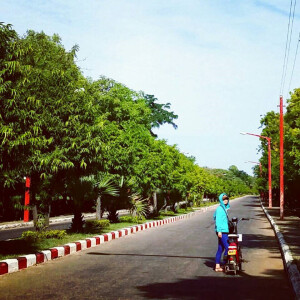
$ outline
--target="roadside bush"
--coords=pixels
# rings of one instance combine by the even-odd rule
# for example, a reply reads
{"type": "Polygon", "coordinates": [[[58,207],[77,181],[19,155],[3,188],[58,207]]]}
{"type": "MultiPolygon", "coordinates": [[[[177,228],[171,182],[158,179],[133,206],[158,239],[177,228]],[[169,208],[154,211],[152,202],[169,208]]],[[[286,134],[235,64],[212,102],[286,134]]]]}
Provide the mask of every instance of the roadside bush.
{"type": "Polygon", "coordinates": [[[50,230],[48,231],[40,231],[42,232],[36,231],[27,231],[23,232],[21,238],[26,241],[30,243],[34,243],[45,239],[55,238],[57,239],[61,239],[67,235],[66,231],[64,230],[50,230]]]}
{"type": "Polygon", "coordinates": [[[142,216],[139,217],[135,216],[123,216],[119,218],[120,222],[129,223],[142,223],[146,221],[146,218],[142,216]]]}
{"type": "Polygon", "coordinates": [[[107,217],[111,224],[112,223],[118,223],[119,221],[119,217],[118,213],[116,209],[111,209],[109,210],[108,211],[108,215],[107,217]]]}
{"type": "Polygon", "coordinates": [[[135,221],[133,216],[121,216],[120,218],[119,216],[119,221],[125,223],[134,223],[135,221]]]}
{"type": "Polygon", "coordinates": [[[48,239],[52,238],[61,239],[65,237],[67,235],[66,230],[50,230],[48,231],[40,232],[40,236],[41,235],[43,239],[48,239]]]}
{"type": "Polygon", "coordinates": [[[176,214],[172,211],[168,211],[166,212],[162,211],[161,213],[160,211],[160,215],[165,216],[173,216],[176,214]]]}
{"type": "Polygon", "coordinates": [[[85,223],[85,231],[89,233],[97,233],[101,232],[104,228],[108,228],[110,225],[110,221],[106,219],[102,219],[104,220],[87,220],[85,223]]]}
{"type": "Polygon", "coordinates": [[[41,239],[41,236],[39,232],[33,231],[26,231],[22,233],[21,238],[26,241],[30,243],[32,243],[36,242],[41,239]]]}
{"type": "Polygon", "coordinates": [[[188,208],[182,208],[178,209],[178,213],[183,214],[189,213],[195,211],[190,207],[186,207],[188,208]]]}

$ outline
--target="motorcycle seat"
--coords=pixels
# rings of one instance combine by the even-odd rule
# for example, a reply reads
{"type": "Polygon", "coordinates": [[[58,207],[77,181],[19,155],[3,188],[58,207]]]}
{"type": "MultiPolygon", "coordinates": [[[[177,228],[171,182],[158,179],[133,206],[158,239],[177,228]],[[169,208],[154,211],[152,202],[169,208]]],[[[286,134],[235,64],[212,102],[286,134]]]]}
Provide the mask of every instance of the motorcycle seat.
{"type": "Polygon", "coordinates": [[[228,234],[228,238],[239,238],[239,235],[237,234],[228,234]]]}

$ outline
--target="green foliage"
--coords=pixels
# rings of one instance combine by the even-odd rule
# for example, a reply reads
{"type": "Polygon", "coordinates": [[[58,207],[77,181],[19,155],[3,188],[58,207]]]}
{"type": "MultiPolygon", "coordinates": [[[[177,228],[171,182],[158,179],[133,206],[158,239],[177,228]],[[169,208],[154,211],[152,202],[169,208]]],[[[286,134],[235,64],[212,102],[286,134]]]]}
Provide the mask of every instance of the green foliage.
{"type": "Polygon", "coordinates": [[[175,212],[174,211],[170,211],[164,212],[166,211],[161,211],[160,214],[162,216],[174,216],[175,214],[175,212]]]}
{"type": "Polygon", "coordinates": [[[112,206],[108,212],[108,216],[107,217],[111,224],[112,223],[119,223],[119,216],[117,211],[116,208],[113,207],[112,206]]]}
{"type": "Polygon", "coordinates": [[[26,231],[22,233],[21,238],[27,241],[28,242],[32,243],[36,242],[41,239],[41,236],[39,232],[33,231],[26,231]]]}
{"type": "Polygon", "coordinates": [[[102,232],[104,228],[108,228],[110,225],[110,221],[106,219],[102,219],[104,220],[87,220],[85,223],[85,232],[90,233],[100,233],[102,232]]]}
{"type": "MultiPolygon", "coordinates": [[[[8,25],[0,24],[0,136],[2,140],[0,147],[0,186],[10,198],[23,194],[24,183],[23,176],[31,176],[31,202],[41,216],[49,216],[51,204],[67,198],[73,203],[74,216],[72,226],[72,231],[79,232],[83,230],[84,224],[82,213],[91,202],[97,209],[97,219],[101,218],[102,211],[109,211],[108,219],[112,222],[118,222],[117,209],[128,208],[140,221],[147,213],[147,205],[143,199],[151,199],[154,191],[161,190],[158,194],[158,204],[159,208],[166,204],[174,209],[177,202],[184,200],[201,203],[204,196],[213,199],[223,191],[235,195],[251,192],[252,180],[248,175],[233,166],[226,170],[214,170],[200,167],[195,162],[195,158],[183,155],[175,145],[169,145],[164,141],[156,138],[151,129],[170,123],[176,129],[174,121],[179,117],[170,110],[170,103],[161,104],[155,96],[131,90],[124,85],[106,77],[101,77],[95,81],[84,77],[75,62],[77,46],[68,51],[64,48],[58,35],[49,36],[42,32],[28,31],[22,38],[8,25]],[[138,199],[135,194],[141,195],[138,199]]],[[[38,218],[35,228],[43,230],[47,224],[38,218]]],[[[290,155],[297,156],[297,148],[293,150],[290,155]]],[[[291,119],[296,112],[291,110],[291,119]]],[[[3,197],[1,193],[0,203],[4,202],[3,197]]],[[[295,129],[293,135],[298,136],[295,129]]]]}
{"type": "Polygon", "coordinates": [[[63,239],[67,234],[65,230],[50,230],[48,231],[27,231],[23,232],[21,238],[26,241],[30,243],[35,243],[42,240],[47,239],[52,239],[50,238],[59,239],[63,239]]]}
{"type": "Polygon", "coordinates": [[[130,215],[131,216],[121,216],[119,219],[120,222],[127,223],[136,223],[136,218],[130,215]]]}
{"type": "Polygon", "coordinates": [[[40,231],[40,232],[44,231],[48,228],[48,224],[47,223],[44,215],[42,214],[38,214],[37,219],[37,220],[34,225],[35,225],[35,227],[36,231],[40,231]]]}
{"type": "Polygon", "coordinates": [[[136,224],[143,223],[147,220],[146,219],[144,216],[136,217],[138,216],[123,216],[119,218],[120,222],[127,223],[132,223],[136,224]]]}
{"type": "Polygon", "coordinates": [[[138,221],[144,220],[148,212],[148,206],[146,200],[141,198],[139,195],[135,194],[133,194],[132,196],[131,194],[130,205],[131,205],[130,210],[131,215],[138,221]]]}
{"type": "Polygon", "coordinates": [[[175,115],[174,112],[169,112],[170,107],[170,103],[165,104],[161,104],[157,103],[158,99],[153,96],[155,95],[149,95],[142,93],[141,94],[141,95],[144,99],[147,106],[151,109],[151,113],[150,120],[152,129],[153,128],[157,128],[166,123],[171,124],[176,130],[177,126],[173,121],[173,120],[178,118],[178,115],[175,115]]]}
{"type": "Polygon", "coordinates": [[[48,230],[50,231],[45,231],[41,233],[40,233],[43,239],[62,239],[67,235],[66,230],[48,230]]]}

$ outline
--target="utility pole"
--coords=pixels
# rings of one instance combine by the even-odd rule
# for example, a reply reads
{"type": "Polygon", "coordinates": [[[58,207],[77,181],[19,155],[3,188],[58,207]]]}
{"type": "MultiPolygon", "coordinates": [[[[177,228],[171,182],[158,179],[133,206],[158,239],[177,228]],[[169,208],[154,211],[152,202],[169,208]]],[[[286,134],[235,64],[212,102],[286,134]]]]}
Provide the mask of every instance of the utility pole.
{"type": "Polygon", "coordinates": [[[283,98],[284,97],[280,96],[280,219],[283,220],[284,216],[284,129],[283,110],[283,98]]]}

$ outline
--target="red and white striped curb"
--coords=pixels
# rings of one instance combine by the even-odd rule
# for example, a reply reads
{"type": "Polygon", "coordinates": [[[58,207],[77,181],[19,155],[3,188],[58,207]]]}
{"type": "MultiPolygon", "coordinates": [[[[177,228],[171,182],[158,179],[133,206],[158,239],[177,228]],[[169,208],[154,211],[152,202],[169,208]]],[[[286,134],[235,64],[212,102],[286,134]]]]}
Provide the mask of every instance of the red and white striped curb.
{"type": "Polygon", "coordinates": [[[189,218],[195,215],[196,213],[205,211],[215,206],[211,206],[206,208],[201,209],[196,212],[169,218],[163,220],[155,221],[150,222],[139,225],[137,225],[108,233],[77,241],[73,243],[69,243],[65,245],[51,248],[47,250],[42,251],[35,254],[31,254],[22,256],[15,259],[7,259],[0,262],[0,275],[8,273],[12,273],[29,267],[35,265],[61,257],[96,246],[127,235],[133,234],[139,231],[145,230],[149,228],[156,227],[183,219],[189,218]]]}

